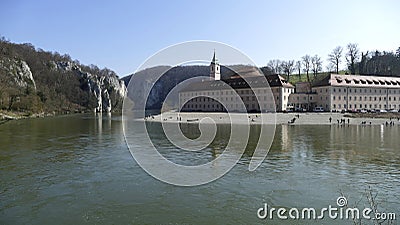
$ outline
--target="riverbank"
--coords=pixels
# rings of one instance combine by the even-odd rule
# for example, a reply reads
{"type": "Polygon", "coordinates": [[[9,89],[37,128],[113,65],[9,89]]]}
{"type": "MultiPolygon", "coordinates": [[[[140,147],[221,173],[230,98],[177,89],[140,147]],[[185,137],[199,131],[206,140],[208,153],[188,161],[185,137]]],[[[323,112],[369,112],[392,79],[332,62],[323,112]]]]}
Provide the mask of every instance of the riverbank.
{"type": "Polygon", "coordinates": [[[350,114],[334,113],[316,113],[312,112],[306,113],[278,113],[274,114],[270,113],[256,113],[244,115],[239,113],[233,113],[229,114],[225,113],[210,113],[188,112],[183,112],[179,113],[175,112],[166,112],[159,115],[156,115],[145,118],[146,121],[183,123],[197,123],[201,121],[205,123],[212,123],[212,121],[218,124],[227,124],[231,123],[231,119],[235,123],[240,124],[244,124],[248,123],[253,124],[274,124],[307,125],[324,125],[335,124],[344,125],[342,124],[351,125],[400,125],[400,122],[397,118],[363,117],[359,115],[356,117],[350,114]]]}
{"type": "Polygon", "coordinates": [[[21,119],[26,118],[29,116],[24,113],[18,112],[7,111],[1,110],[0,113],[0,125],[8,121],[13,120],[21,119]]]}
{"type": "Polygon", "coordinates": [[[14,111],[0,110],[0,125],[9,121],[13,120],[17,120],[31,118],[38,118],[51,117],[59,115],[71,114],[70,113],[58,114],[54,112],[52,113],[46,113],[44,112],[38,113],[22,112],[14,111]]]}

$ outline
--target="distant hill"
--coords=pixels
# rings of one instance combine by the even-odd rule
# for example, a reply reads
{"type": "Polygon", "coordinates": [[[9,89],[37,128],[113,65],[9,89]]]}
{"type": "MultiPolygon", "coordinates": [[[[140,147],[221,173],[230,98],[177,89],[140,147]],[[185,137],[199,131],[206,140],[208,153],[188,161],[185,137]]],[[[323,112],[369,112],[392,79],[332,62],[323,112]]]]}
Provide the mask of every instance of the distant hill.
{"type": "MultiPolygon", "coordinates": [[[[176,66],[178,67],[160,66],[146,69],[133,74],[138,77],[134,80],[139,83],[136,83],[134,88],[129,89],[128,84],[132,76],[130,75],[122,78],[129,90],[129,94],[135,96],[135,99],[141,99],[145,100],[145,95],[144,97],[145,90],[149,91],[150,85],[155,82],[148,80],[151,74],[164,74],[155,84],[151,90],[146,103],[146,109],[160,110],[168,93],[179,83],[190,78],[202,76],[209,76],[210,71],[209,66],[191,65],[193,66],[176,66]]],[[[255,76],[260,75],[259,70],[253,66],[241,65],[230,65],[229,68],[225,66],[221,66],[221,76],[223,80],[231,77],[238,73],[242,76],[255,76]]],[[[272,73],[267,67],[261,70],[266,74],[270,74],[272,73]]],[[[142,101],[140,105],[144,105],[142,101]]]]}
{"type": "Polygon", "coordinates": [[[108,69],[100,69],[96,66],[92,65],[88,66],[80,64],[79,61],[73,60],[67,55],[61,55],[57,53],[47,52],[41,49],[36,49],[32,44],[14,44],[2,38],[0,41],[0,110],[20,111],[28,113],[41,113],[52,112],[61,113],[79,111],[111,111],[120,110],[126,90],[124,82],[120,81],[116,73],[108,69]]]}

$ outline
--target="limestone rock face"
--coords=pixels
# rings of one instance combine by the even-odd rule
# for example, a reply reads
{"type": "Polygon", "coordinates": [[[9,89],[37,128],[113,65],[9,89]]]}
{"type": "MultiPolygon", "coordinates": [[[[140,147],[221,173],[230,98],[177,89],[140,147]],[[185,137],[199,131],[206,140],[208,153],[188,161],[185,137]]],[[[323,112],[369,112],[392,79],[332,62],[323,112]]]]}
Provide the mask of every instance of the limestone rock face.
{"type": "Polygon", "coordinates": [[[31,71],[28,65],[25,61],[16,59],[15,59],[4,58],[0,59],[0,69],[6,73],[4,74],[13,84],[20,88],[32,88],[35,92],[36,90],[36,85],[31,71]]]}
{"type": "MultiPolygon", "coordinates": [[[[93,68],[82,66],[78,63],[66,60],[68,61],[41,61],[46,69],[45,73],[53,74],[56,76],[63,76],[64,74],[70,76],[77,76],[78,83],[77,84],[83,91],[89,93],[89,102],[85,105],[81,105],[97,112],[109,112],[121,109],[124,97],[127,91],[125,84],[114,72],[108,69],[99,70],[97,67],[93,68]]],[[[34,77],[40,82],[40,74],[33,74],[27,62],[21,59],[8,57],[0,57],[0,81],[3,86],[9,86],[16,89],[24,91],[23,93],[37,93],[34,77]]],[[[46,85],[51,85],[51,82],[46,85]]],[[[63,84],[61,82],[61,89],[63,84]]],[[[69,94],[74,95],[74,93],[69,94]]]]}
{"type": "Polygon", "coordinates": [[[76,73],[80,78],[80,82],[87,85],[88,91],[92,94],[95,99],[96,106],[92,109],[96,112],[110,112],[116,107],[122,106],[123,99],[126,93],[126,88],[125,83],[121,80],[119,80],[118,76],[112,71],[102,71],[102,74],[93,74],[85,71],[80,67],[74,63],[69,61],[64,62],[56,62],[52,63],[54,69],[66,71],[72,71],[76,73]]]}

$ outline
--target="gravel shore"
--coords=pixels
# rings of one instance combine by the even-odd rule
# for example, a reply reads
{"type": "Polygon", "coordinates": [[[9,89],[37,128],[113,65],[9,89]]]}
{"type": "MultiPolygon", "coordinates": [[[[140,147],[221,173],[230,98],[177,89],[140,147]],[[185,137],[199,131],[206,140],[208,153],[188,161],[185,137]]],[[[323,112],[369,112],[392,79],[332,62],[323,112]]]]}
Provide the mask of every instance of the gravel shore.
{"type": "Polygon", "coordinates": [[[385,125],[391,122],[395,125],[400,125],[400,121],[398,119],[357,117],[358,118],[349,117],[349,114],[335,113],[316,113],[312,112],[308,113],[261,113],[244,114],[242,113],[210,113],[188,112],[183,112],[179,113],[175,112],[167,112],[159,115],[151,116],[146,118],[147,121],[186,123],[197,123],[200,121],[203,123],[213,123],[213,121],[218,124],[223,124],[230,123],[231,119],[235,124],[244,124],[248,123],[255,124],[274,124],[272,123],[280,124],[303,125],[326,125],[333,124],[366,125],[385,125]]]}

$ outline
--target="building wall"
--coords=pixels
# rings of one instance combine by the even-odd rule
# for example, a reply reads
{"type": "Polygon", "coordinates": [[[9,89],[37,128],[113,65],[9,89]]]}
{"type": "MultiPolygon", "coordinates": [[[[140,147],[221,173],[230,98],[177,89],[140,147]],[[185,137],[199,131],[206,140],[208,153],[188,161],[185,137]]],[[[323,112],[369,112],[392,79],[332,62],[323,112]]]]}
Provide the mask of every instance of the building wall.
{"type": "Polygon", "coordinates": [[[294,93],[289,96],[289,100],[288,104],[289,104],[291,109],[294,110],[300,109],[313,110],[313,108],[317,106],[316,101],[317,103],[318,95],[317,93],[294,93]]]}
{"type": "Polygon", "coordinates": [[[255,88],[253,89],[255,93],[250,89],[237,89],[235,94],[233,90],[212,90],[192,91],[182,92],[179,94],[180,98],[180,106],[182,110],[187,111],[223,111],[222,102],[224,102],[227,108],[231,111],[243,112],[243,109],[240,104],[243,101],[248,111],[276,111],[286,110],[287,105],[290,94],[294,92],[294,88],[280,87],[272,87],[271,92],[266,88],[255,88]]]}
{"type": "Polygon", "coordinates": [[[400,109],[400,88],[391,88],[369,87],[359,87],[328,86],[324,87],[313,88],[319,95],[317,104],[322,106],[327,110],[340,111],[344,109],[347,110],[372,109],[400,109]],[[324,104],[330,106],[328,107],[324,106],[324,104]]]}
{"type": "MultiPolygon", "coordinates": [[[[275,111],[283,111],[288,109],[288,104],[293,108],[304,108],[306,105],[309,111],[316,107],[323,107],[325,111],[333,111],[350,110],[354,111],[362,109],[387,109],[385,110],[393,109],[400,110],[400,83],[392,83],[395,82],[400,82],[400,79],[396,78],[356,76],[347,76],[331,74],[329,84],[322,86],[313,87],[311,93],[294,93],[294,88],[285,86],[271,87],[271,92],[266,88],[255,88],[256,95],[261,97],[258,101],[250,88],[236,90],[239,97],[235,96],[234,90],[209,90],[180,92],[180,106],[190,98],[196,96],[211,96],[217,100],[226,102],[228,109],[234,111],[241,111],[240,102],[243,101],[248,111],[275,111]],[[361,80],[357,84],[353,80],[361,80]],[[343,81],[336,82],[339,78],[343,81]],[[390,79],[392,84],[387,84],[390,79]],[[363,79],[367,80],[362,83],[363,79]]],[[[192,111],[223,111],[222,106],[216,101],[210,100],[205,97],[199,97],[189,101],[183,108],[183,110],[192,111]]]]}
{"type": "Polygon", "coordinates": [[[318,95],[314,98],[316,98],[315,105],[314,107],[323,107],[325,111],[331,111],[331,92],[332,90],[330,86],[327,86],[323,87],[317,87],[313,88],[313,92],[314,92],[318,95]]]}

